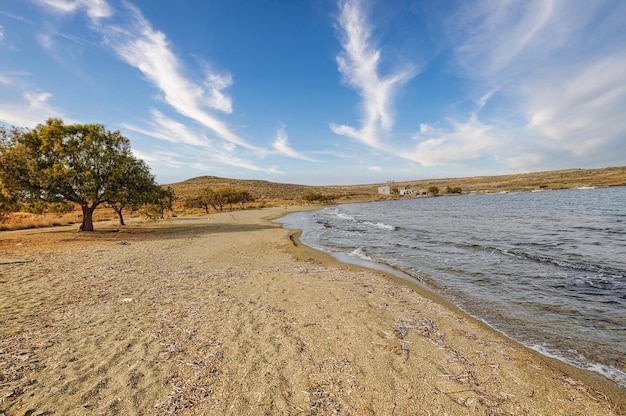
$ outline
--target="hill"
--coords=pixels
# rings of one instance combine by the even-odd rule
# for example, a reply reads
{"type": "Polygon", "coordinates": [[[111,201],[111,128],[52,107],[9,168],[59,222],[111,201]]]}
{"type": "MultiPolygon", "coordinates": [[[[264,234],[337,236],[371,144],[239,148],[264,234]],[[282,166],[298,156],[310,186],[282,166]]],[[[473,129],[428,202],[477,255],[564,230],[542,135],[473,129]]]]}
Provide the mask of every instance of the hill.
{"type": "MultiPolygon", "coordinates": [[[[562,189],[589,186],[601,187],[626,185],[626,166],[595,169],[574,169],[493,176],[479,176],[475,177],[430,179],[396,182],[392,184],[400,189],[410,188],[416,191],[425,190],[432,186],[436,186],[443,192],[449,187],[459,187],[465,192],[527,191],[537,189],[562,189]]],[[[198,195],[205,188],[218,189],[228,187],[249,191],[255,198],[269,202],[281,200],[285,201],[300,200],[307,193],[315,192],[327,195],[335,195],[340,202],[378,199],[384,196],[378,194],[378,187],[386,183],[350,185],[315,186],[280,183],[258,180],[243,180],[223,178],[212,176],[202,176],[176,183],[170,184],[179,201],[198,195]]]]}

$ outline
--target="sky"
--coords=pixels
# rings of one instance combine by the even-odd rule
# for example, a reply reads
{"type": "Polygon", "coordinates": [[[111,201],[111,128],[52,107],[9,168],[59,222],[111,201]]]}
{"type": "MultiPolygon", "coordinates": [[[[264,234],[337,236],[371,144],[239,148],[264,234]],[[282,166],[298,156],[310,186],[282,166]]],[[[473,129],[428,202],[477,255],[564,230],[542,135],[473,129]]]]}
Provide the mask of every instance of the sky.
{"type": "Polygon", "coordinates": [[[147,162],[159,183],[172,183],[203,175],[315,185],[375,183],[433,178],[504,174],[570,168],[594,168],[626,164],[626,0],[613,0],[180,0],[1,0],[0,5],[0,124],[32,128],[53,116],[71,124],[98,123],[129,138],[134,155],[147,162]]]}

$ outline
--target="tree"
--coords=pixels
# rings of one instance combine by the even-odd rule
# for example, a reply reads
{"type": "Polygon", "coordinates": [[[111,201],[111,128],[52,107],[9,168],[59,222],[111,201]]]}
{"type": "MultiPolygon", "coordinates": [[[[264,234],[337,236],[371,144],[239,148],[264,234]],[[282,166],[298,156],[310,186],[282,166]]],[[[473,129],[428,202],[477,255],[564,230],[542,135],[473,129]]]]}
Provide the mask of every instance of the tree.
{"type": "Polygon", "coordinates": [[[432,196],[436,196],[438,195],[440,190],[439,189],[437,186],[431,186],[428,188],[428,192],[432,194],[434,195],[432,196]]]}
{"type": "Polygon", "coordinates": [[[154,198],[153,193],[158,192],[154,178],[145,162],[136,159],[132,157],[121,156],[119,160],[121,168],[116,170],[113,174],[118,176],[112,179],[119,184],[115,189],[110,192],[105,204],[113,209],[118,215],[120,221],[120,225],[125,225],[122,212],[124,208],[131,206],[135,208],[144,204],[154,198]]]}
{"type": "Polygon", "coordinates": [[[248,191],[242,190],[237,190],[233,188],[222,188],[216,192],[223,199],[224,203],[229,204],[230,210],[231,212],[233,208],[233,204],[241,204],[242,209],[245,203],[255,200],[248,191]]]}
{"type": "Polygon", "coordinates": [[[151,191],[147,193],[147,199],[144,200],[143,209],[143,213],[151,219],[155,220],[165,218],[165,210],[172,210],[175,197],[174,190],[170,187],[164,188],[158,185],[154,184],[151,191]]]}
{"type": "Polygon", "coordinates": [[[4,186],[0,181],[0,223],[7,219],[7,215],[15,210],[17,206],[17,201],[15,195],[11,194],[4,186]]]}
{"type": "Polygon", "coordinates": [[[315,192],[311,191],[304,194],[302,198],[307,202],[310,203],[314,202],[327,203],[331,202],[336,199],[336,196],[332,194],[322,194],[319,192],[315,192]]]}
{"type": "Polygon", "coordinates": [[[93,212],[100,205],[106,202],[118,202],[125,189],[143,184],[147,168],[132,156],[128,139],[118,131],[113,132],[106,130],[104,126],[99,124],[85,124],[65,125],[61,119],[48,119],[44,124],[40,124],[30,131],[18,131],[14,129],[12,134],[4,134],[0,157],[0,179],[9,189],[18,190],[23,198],[30,200],[39,200],[49,203],[64,200],[78,204],[83,211],[81,231],[93,231],[93,212]],[[140,175],[127,174],[128,166],[139,167],[140,175]]]}
{"type": "Polygon", "coordinates": [[[201,194],[196,198],[198,206],[205,209],[206,214],[209,214],[210,209],[212,206],[217,210],[215,206],[216,195],[214,190],[210,188],[206,188],[201,191],[201,194]]]}
{"type": "Polygon", "coordinates": [[[243,209],[245,203],[254,201],[255,199],[249,191],[245,190],[239,190],[238,189],[237,194],[236,202],[240,204],[242,209],[243,209]]]}

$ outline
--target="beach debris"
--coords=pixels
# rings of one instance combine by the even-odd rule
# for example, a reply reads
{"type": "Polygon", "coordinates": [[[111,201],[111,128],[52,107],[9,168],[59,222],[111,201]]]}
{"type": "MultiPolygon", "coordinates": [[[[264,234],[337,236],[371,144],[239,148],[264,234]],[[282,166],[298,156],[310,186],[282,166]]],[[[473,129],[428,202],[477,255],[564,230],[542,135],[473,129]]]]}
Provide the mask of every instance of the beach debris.
{"type": "Polygon", "coordinates": [[[307,349],[308,349],[310,345],[301,337],[300,338],[296,344],[296,348],[297,347],[299,352],[302,353],[307,349]]]}
{"type": "Polygon", "coordinates": [[[310,415],[321,416],[333,415],[341,413],[341,405],[335,401],[335,396],[332,392],[320,385],[314,385],[308,393],[310,394],[310,401],[309,405],[310,415]]]}
{"type": "Polygon", "coordinates": [[[29,259],[16,259],[0,258],[0,264],[11,264],[28,263],[33,261],[29,259]]]}
{"type": "Polygon", "coordinates": [[[213,394],[213,390],[210,386],[188,381],[183,378],[180,374],[172,374],[163,384],[174,386],[168,395],[167,401],[157,403],[154,407],[158,414],[174,414],[184,410],[193,408],[197,404],[205,400],[213,394]]]}

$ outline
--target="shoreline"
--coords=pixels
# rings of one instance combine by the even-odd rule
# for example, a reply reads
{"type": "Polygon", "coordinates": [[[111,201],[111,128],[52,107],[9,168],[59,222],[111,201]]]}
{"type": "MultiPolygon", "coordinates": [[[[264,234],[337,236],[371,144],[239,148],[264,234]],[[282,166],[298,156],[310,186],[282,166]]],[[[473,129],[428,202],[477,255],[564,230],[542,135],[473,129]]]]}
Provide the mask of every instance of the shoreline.
{"type": "Polygon", "coordinates": [[[296,248],[302,249],[302,247],[315,252],[327,262],[334,262],[368,270],[378,271],[384,274],[390,279],[401,285],[405,285],[424,297],[440,304],[456,313],[461,314],[467,319],[491,332],[496,336],[501,337],[515,346],[523,349],[566,374],[579,380],[604,394],[620,407],[621,411],[626,412],[626,388],[620,386],[616,383],[597,372],[575,366],[556,357],[548,356],[513,339],[482,320],[469,314],[448,299],[425,286],[411,276],[399,270],[387,265],[380,269],[368,267],[367,262],[353,262],[343,261],[329,253],[321,251],[306,245],[299,240],[303,230],[291,230],[289,237],[296,248]],[[390,270],[385,272],[384,268],[393,269],[407,278],[399,276],[390,270]]]}
{"type": "Polygon", "coordinates": [[[167,222],[97,227],[96,233],[78,233],[69,229],[0,233],[0,258],[31,260],[27,262],[0,264],[0,415],[41,414],[229,414],[407,414],[412,409],[434,414],[557,414],[624,415],[624,405],[579,377],[572,377],[538,353],[523,347],[477,320],[381,272],[343,263],[298,242],[295,234],[272,221],[302,207],[281,207],[178,218],[167,222]]]}

